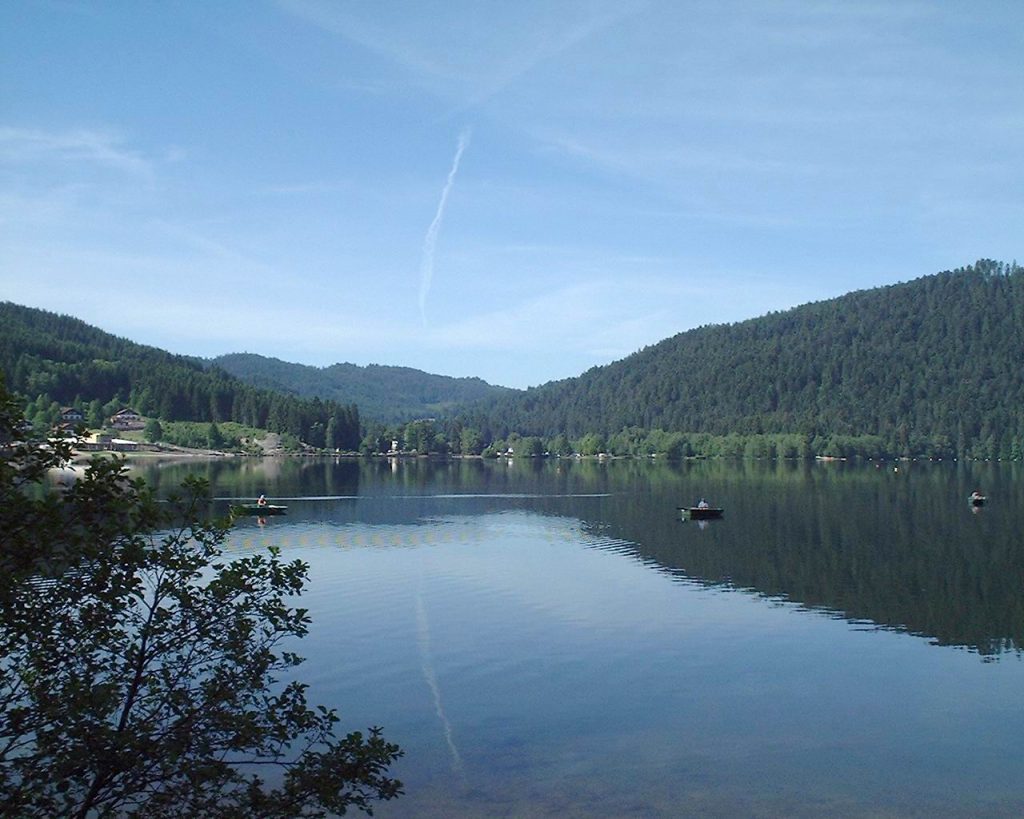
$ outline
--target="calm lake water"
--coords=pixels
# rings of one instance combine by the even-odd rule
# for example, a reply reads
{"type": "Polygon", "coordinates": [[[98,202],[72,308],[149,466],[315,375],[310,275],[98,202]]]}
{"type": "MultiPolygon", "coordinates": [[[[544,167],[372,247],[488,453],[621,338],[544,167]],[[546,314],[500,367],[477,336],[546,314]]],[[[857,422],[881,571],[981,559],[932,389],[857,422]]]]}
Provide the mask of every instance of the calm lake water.
{"type": "Polygon", "coordinates": [[[339,708],[346,731],[377,724],[407,752],[393,772],[406,783],[406,796],[376,808],[379,817],[662,816],[1024,816],[1024,563],[1024,473],[1018,465],[705,462],[670,464],[629,461],[448,462],[245,459],[137,466],[138,472],[167,492],[189,472],[209,477],[219,504],[264,493],[290,508],[287,516],[239,522],[228,547],[239,554],[274,544],[311,565],[311,586],[301,600],[315,621],[301,648],[311,701],[339,708]],[[725,508],[725,519],[704,523],[682,520],[675,509],[702,497],[725,508]],[[991,499],[980,511],[967,507],[966,496],[979,486],[991,499]]]}

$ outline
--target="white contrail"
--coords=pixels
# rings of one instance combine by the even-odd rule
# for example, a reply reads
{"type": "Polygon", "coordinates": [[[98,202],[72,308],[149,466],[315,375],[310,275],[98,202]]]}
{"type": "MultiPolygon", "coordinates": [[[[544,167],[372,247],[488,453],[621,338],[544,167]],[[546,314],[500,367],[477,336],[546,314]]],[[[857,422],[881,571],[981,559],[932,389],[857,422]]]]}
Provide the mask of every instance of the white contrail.
{"type": "Polygon", "coordinates": [[[452,727],[445,713],[442,702],[440,689],[434,669],[432,656],[429,624],[421,593],[418,593],[416,602],[417,612],[418,640],[423,674],[434,701],[435,711],[441,723],[445,739],[451,755],[453,772],[461,777],[465,777],[461,756],[455,743],[452,727]]]}
{"type": "Polygon", "coordinates": [[[426,299],[433,279],[435,249],[446,206],[446,202],[454,182],[462,155],[470,140],[471,130],[466,128],[460,135],[452,166],[443,189],[435,216],[428,229],[424,239],[420,276],[419,305],[422,323],[426,326],[426,299]]]}

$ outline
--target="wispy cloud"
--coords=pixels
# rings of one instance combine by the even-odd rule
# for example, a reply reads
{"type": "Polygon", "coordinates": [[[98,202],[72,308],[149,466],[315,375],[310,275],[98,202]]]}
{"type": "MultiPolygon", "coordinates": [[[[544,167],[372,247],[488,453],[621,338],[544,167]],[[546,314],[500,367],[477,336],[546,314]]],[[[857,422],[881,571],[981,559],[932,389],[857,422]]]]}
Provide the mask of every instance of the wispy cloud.
{"type": "Polygon", "coordinates": [[[506,299],[499,309],[474,314],[435,329],[428,338],[437,349],[466,347],[495,350],[517,350],[534,354],[557,349],[564,355],[591,359],[589,366],[625,356],[641,347],[702,324],[744,320],[764,312],[831,295],[823,289],[816,292],[793,285],[781,287],[774,279],[746,271],[713,269],[677,259],[677,276],[666,278],[658,268],[644,274],[643,267],[655,267],[664,262],[639,260],[632,269],[621,259],[622,273],[611,270],[595,271],[593,275],[516,300],[506,299]],[[627,311],[622,306],[622,279],[628,279],[631,292],[635,294],[627,311]],[[707,280],[716,280],[715,313],[708,312],[707,280]]]}
{"type": "Polygon", "coordinates": [[[292,195],[304,196],[309,195],[332,195],[340,193],[350,193],[357,188],[350,182],[331,182],[320,180],[313,181],[281,184],[269,186],[261,190],[262,193],[287,196],[292,195]]]}
{"type": "Polygon", "coordinates": [[[2,126],[0,130],[0,161],[15,164],[50,160],[91,163],[136,176],[151,177],[154,169],[152,163],[138,152],[125,146],[123,138],[113,133],[86,129],[79,129],[57,132],[2,126]]]}
{"type": "Polygon", "coordinates": [[[284,11],[329,33],[340,36],[376,55],[397,64],[419,76],[436,78],[449,76],[444,62],[430,59],[421,50],[399,40],[393,31],[381,26],[368,23],[356,17],[349,9],[317,0],[277,0],[277,5],[284,11]]]}
{"type": "Polygon", "coordinates": [[[545,142],[550,148],[616,173],[625,173],[631,176],[657,178],[667,170],[712,172],[772,174],[812,174],[821,171],[821,166],[809,161],[760,155],[754,153],[692,145],[680,141],[673,145],[638,145],[626,144],[618,147],[588,143],[577,137],[552,133],[544,135],[536,133],[536,138],[545,142]]]}
{"type": "MultiPolygon", "coordinates": [[[[496,350],[529,350],[532,354],[558,348],[565,355],[587,355],[595,351],[594,344],[605,354],[613,350],[613,356],[627,355],[650,335],[636,332],[645,324],[656,320],[654,314],[664,312],[667,294],[658,287],[658,297],[648,304],[636,303],[628,314],[621,310],[620,284],[612,277],[571,283],[517,300],[506,298],[500,308],[461,318],[432,332],[431,339],[439,348],[469,347],[496,350]]],[[[638,292],[644,292],[646,285],[655,284],[631,278],[638,292]]],[[[678,293],[672,292],[673,302],[678,293]]]]}
{"type": "Polygon", "coordinates": [[[422,323],[426,327],[426,301],[432,282],[434,271],[436,244],[444,216],[448,197],[453,186],[462,155],[469,142],[471,135],[471,129],[466,129],[460,135],[450,171],[446,180],[434,218],[427,231],[424,239],[420,272],[419,305],[422,323]]]}
{"type": "Polygon", "coordinates": [[[318,0],[276,0],[281,10],[362,48],[404,71],[408,82],[455,106],[449,116],[483,105],[542,64],[548,62],[647,7],[646,0],[589,3],[579,8],[548,6],[526,13],[514,7],[491,6],[487,15],[480,15],[474,8],[438,7],[432,15],[433,27],[424,25],[420,17],[416,29],[398,16],[386,22],[381,14],[372,22],[348,8],[318,0]],[[456,31],[459,39],[451,39],[456,31]]]}
{"type": "Polygon", "coordinates": [[[527,41],[520,43],[511,58],[497,65],[469,96],[462,106],[462,111],[482,105],[543,64],[581,44],[629,16],[635,14],[646,6],[646,2],[624,2],[609,6],[606,10],[599,8],[593,13],[580,20],[571,20],[563,26],[551,26],[548,34],[535,43],[527,41]]]}

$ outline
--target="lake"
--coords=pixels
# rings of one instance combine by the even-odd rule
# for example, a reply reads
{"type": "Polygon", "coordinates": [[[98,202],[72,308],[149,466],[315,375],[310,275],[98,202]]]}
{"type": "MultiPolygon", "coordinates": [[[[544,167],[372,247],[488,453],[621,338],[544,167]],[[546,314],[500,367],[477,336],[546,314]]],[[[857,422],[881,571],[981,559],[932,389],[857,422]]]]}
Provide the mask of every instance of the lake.
{"type": "Polygon", "coordinates": [[[196,472],[210,479],[218,505],[261,494],[289,506],[288,516],[240,520],[227,549],[238,554],[274,545],[309,564],[311,581],[299,604],[309,607],[314,626],[300,645],[311,701],[339,708],[345,731],[379,724],[407,753],[392,770],[406,785],[406,796],[375,808],[379,817],[662,816],[1024,816],[1024,547],[1019,518],[1024,506],[1024,470],[1017,464],[592,461],[365,460],[280,458],[163,463],[136,461],[131,468],[165,492],[196,472]],[[722,521],[687,521],[676,510],[702,497],[726,510],[722,521]],[[982,509],[969,508],[966,496],[978,487],[991,499],[982,509]]]}

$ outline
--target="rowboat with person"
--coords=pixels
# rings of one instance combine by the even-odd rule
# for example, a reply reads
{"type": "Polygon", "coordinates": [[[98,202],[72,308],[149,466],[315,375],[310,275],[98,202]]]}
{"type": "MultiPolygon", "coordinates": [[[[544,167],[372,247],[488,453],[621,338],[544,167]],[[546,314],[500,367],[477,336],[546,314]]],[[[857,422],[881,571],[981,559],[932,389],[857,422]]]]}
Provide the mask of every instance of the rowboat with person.
{"type": "Polygon", "coordinates": [[[718,507],[713,507],[702,497],[698,503],[694,506],[686,507],[677,507],[683,517],[695,520],[704,520],[722,518],[725,509],[718,507]]]}

